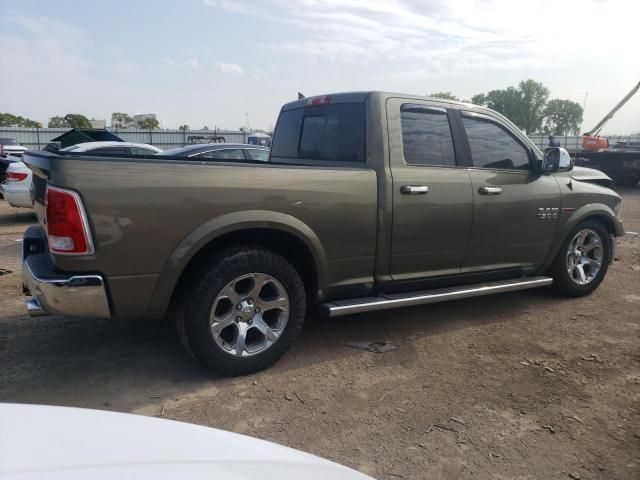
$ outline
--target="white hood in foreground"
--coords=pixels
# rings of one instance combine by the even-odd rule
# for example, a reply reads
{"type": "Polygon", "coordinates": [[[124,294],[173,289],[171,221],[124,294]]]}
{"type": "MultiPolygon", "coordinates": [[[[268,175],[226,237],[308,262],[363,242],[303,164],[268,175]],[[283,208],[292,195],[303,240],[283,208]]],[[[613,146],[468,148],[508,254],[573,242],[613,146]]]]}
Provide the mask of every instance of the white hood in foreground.
{"type": "Polygon", "coordinates": [[[318,457],[268,442],[224,431],[178,422],[147,417],[94,410],[60,407],[8,404],[0,404],[0,476],[3,480],[50,479],[145,479],[162,480],[166,479],[283,480],[373,480],[363,474],[318,457]]]}

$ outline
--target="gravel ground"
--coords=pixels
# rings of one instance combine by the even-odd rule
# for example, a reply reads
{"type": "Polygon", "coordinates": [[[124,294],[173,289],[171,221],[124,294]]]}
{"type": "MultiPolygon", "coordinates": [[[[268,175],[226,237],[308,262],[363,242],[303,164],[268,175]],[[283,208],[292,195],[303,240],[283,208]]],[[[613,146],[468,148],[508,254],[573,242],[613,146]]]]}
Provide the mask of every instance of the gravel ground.
{"type": "MultiPolygon", "coordinates": [[[[640,236],[628,235],[619,241],[618,257],[601,287],[591,297],[573,300],[561,299],[539,290],[331,320],[309,319],[301,338],[286,357],[266,372],[236,379],[210,377],[185,354],[171,331],[146,322],[129,323],[56,317],[32,319],[25,316],[19,276],[20,233],[35,220],[30,211],[13,209],[0,199],[0,268],[13,271],[0,276],[0,400],[97,408],[169,418],[244,433],[320,455],[382,479],[541,479],[640,479],[640,236]],[[345,346],[354,341],[387,341],[399,348],[383,354],[364,352],[345,346]]],[[[623,218],[627,231],[640,232],[640,189],[620,189],[624,197],[623,218]]]]}

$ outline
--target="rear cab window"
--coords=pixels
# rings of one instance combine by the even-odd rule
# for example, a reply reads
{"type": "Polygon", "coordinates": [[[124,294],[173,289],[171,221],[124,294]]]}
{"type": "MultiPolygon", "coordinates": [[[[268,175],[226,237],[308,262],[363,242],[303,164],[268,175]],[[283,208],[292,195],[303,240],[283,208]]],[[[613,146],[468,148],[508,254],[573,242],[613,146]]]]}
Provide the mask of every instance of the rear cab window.
{"type": "Polygon", "coordinates": [[[456,160],[453,139],[446,109],[437,107],[433,107],[417,104],[403,104],[400,109],[403,150],[405,162],[409,165],[442,166],[451,167],[456,167],[456,160]]]}
{"type": "Polygon", "coordinates": [[[312,105],[281,111],[275,131],[271,152],[271,161],[290,163],[297,163],[306,164],[311,163],[360,164],[365,163],[365,105],[362,101],[358,103],[343,103],[312,105]]]}

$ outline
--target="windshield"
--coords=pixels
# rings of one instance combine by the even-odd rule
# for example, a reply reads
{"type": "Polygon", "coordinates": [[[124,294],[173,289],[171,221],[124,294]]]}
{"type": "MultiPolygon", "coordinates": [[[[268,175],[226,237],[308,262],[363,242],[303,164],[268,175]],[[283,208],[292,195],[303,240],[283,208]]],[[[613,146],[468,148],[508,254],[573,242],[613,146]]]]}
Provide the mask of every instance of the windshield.
{"type": "Polygon", "coordinates": [[[9,145],[14,146],[20,146],[20,145],[15,139],[11,138],[0,138],[0,144],[4,145],[5,146],[9,145]]]}

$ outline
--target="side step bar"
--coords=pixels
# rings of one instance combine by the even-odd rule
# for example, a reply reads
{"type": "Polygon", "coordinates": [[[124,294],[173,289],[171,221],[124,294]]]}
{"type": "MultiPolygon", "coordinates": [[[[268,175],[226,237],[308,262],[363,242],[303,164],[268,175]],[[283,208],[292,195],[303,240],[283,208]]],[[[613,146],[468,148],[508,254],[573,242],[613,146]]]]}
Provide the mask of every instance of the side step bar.
{"type": "Polygon", "coordinates": [[[536,277],[526,277],[510,280],[490,282],[416,292],[396,294],[380,294],[379,296],[354,299],[339,300],[325,303],[321,306],[330,317],[335,317],[360,313],[441,302],[520,290],[547,286],[553,283],[553,278],[542,276],[536,277]]]}

